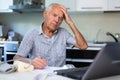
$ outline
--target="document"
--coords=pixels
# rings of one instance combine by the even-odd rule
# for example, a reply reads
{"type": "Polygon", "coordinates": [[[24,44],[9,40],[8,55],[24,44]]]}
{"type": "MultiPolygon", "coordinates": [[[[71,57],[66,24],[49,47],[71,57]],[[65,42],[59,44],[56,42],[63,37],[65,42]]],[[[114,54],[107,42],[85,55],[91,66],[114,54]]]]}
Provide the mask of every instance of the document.
{"type": "Polygon", "coordinates": [[[50,67],[48,66],[43,69],[38,69],[28,72],[15,72],[7,74],[1,73],[0,74],[0,80],[25,80],[23,79],[28,80],[74,80],[66,77],[65,77],[57,75],[56,74],[55,72],[54,74],[54,70],[65,69],[65,67],[50,67]]]}
{"type": "Polygon", "coordinates": [[[36,70],[34,70],[33,73],[36,74],[35,80],[59,80],[57,79],[62,80],[74,80],[66,77],[65,77],[57,75],[56,74],[54,71],[54,70],[65,69],[67,68],[63,66],[64,67],[50,67],[48,66],[43,69],[38,70],[40,69],[36,70]]]}

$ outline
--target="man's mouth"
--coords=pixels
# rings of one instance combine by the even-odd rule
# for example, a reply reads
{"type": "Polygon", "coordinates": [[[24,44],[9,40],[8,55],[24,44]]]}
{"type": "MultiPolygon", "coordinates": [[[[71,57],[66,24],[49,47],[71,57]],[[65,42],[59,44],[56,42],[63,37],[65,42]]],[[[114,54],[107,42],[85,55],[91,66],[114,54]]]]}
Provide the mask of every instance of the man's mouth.
{"type": "Polygon", "coordinates": [[[55,23],[53,23],[54,26],[59,26],[55,23]]]}

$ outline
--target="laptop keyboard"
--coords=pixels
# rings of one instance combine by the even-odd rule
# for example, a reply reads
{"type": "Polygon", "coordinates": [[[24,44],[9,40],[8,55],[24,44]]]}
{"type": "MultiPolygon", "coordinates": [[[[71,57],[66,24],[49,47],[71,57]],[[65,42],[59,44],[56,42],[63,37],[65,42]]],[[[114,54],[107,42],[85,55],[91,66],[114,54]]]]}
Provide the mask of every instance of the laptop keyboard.
{"type": "Polygon", "coordinates": [[[66,69],[58,70],[54,70],[54,72],[55,72],[59,75],[60,75],[71,78],[75,79],[79,79],[80,80],[81,79],[88,68],[89,67],[85,67],[81,68],[76,68],[66,69]]]}

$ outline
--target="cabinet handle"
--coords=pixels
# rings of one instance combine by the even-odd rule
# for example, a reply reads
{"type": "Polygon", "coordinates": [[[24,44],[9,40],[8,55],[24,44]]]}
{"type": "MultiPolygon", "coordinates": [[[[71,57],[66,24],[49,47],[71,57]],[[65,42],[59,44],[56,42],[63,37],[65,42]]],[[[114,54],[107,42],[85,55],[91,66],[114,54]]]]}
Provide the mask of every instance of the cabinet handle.
{"type": "Polygon", "coordinates": [[[67,9],[68,10],[70,10],[69,6],[67,9]]]}
{"type": "Polygon", "coordinates": [[[93,62],[93,59],[66,59],[66,61],[77,62],[89,62],[87,63],[91,62],[89,63],[93,62]]]}
{"type": "Polygon", "coordinates": [[[12,49],[17,50],[17,48],[15,47],[12,49]]]}
{"type": "Polygon", "coordinates": [[[80,9],[104,9],[101,7],[83,7],[80,9]]]}
{"type": "Polygon", "coordinates": [[[120,9],[120,6],[116,6],[113,8],[120,9]]]}

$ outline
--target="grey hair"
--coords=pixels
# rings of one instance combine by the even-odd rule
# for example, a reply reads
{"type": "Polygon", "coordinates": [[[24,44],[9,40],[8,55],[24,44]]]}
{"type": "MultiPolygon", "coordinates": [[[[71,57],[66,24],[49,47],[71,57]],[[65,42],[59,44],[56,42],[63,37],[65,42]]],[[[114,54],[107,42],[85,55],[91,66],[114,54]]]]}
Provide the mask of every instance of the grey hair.
{"type": "Polygon", "coordinates": [[[54,5],[61,5],[57,3],[53,3],[49,5],[44,9],[47,11],[51,10],[54,5]]]}

